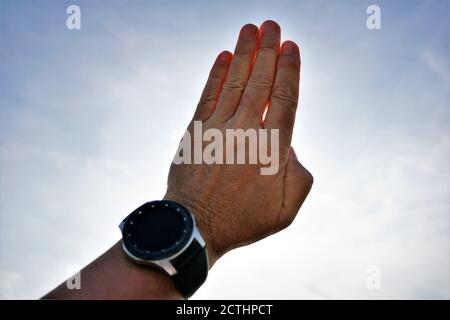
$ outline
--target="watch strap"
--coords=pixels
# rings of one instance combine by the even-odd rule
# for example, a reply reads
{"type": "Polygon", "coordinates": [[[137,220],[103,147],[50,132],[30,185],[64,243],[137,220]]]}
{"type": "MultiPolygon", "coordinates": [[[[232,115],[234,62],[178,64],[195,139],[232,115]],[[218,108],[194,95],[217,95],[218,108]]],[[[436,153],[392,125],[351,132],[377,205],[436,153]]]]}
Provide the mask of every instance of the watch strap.
{"type": "Polygon", "coordinates": [[[181,254],[172,260],[171,263],[178,272],[173,277],[176,286],[185,298],[188,298],[194,294],[199,287],[203,284],[207,277],[208,271],[208,260],[206,250],[206,248],[201,246],[195,238],[187,249],[181,254]]]}

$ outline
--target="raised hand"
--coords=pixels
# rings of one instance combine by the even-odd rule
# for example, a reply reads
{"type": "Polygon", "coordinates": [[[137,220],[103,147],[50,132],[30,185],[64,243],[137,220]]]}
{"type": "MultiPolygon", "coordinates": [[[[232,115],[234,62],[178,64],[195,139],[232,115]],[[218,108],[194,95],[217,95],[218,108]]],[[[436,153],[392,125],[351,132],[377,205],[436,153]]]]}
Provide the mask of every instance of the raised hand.
{"type": "Polygon", "coordinates": [[[199,227],[206,241],[211,265],[222,255],[231,249],[254,242],[286,227],[292,222],[310,190],[313,182],[313,177],[299,162],[291,146],[291,141],[299,94],[300,56],[298,45],[291,41],[286,41],[280,46],[280,26],[273,21],[266,21],[259,28],[249,23],[242,28],[233,54],[227,51],[220,53],[213,66],[194,115],[181,146],[192,146],[189,155],[186,149],[180,148],[171,167],[165,199],[169,199],[185,204],[195,216],[199,227]],[[257,134],[265,128],[268,135],[267,143],[272,162],[270,166],[259,158],[256,163],[251,163],[250,151],[252,147],[249,138],[232,146],[226,139],[229,129],[253,129],[257,134]],[[208,142],[185,141],[193,138],[200,127],[203,132],[211,131],[216,139],[222,134],[223,140],[223,154],[212,153],[214,162],[205,163],[204,154],[208,142]],[[244,163],[229,163],[226,158],[231,151],[237,157],[237,150],[244,147],[246,151],[244,163]]]}

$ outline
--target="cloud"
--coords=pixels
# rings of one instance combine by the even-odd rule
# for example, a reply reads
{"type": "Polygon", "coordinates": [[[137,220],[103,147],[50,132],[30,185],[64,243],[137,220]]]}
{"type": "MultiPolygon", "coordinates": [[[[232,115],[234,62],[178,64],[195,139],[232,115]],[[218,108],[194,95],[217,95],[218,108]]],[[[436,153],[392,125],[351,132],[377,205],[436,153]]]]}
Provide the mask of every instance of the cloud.
{"type": "Polygon", "coordinates": [[[315,177],[314,187],[293,225],[286,230],[251,246],[230,252],[212,269],[208,280],[194,297],[199,298],[449,298],[449,213],[448,61],[444,45],[429,41],[417,50],[417,37],[424,40],[426,31],[444,39],[444,21],[433,19],[440,6],[418,6],[408,3],[409,15],[395,5],[383,4],[383,31],[370,32],[365,28],[366,5],[283,2],[277,4],[233,2],[234,11],[226,11],[223,4],[133,5],[81,3],[83,21],[80,33],[70,33],[58,19],[66,9],[59,3],[7,5],[2,37],[0,131],[0,288],[1,298],[37,298],[67,278],[71,266],[85,266],[120,238],[117,226],[123,217],[144,201],[161,198],[165,190],[167,172],[178,142],[191,116],[212,61],[221,49],[232,49],[239,26],[247,22],[250,14],[255,22],[274,15],[287,25],[289,38],[300,42],[303,58],[301,99],[293,142],[300,158],[315,177]],[[382,290],[372,291],[366,287],[368,265],[378,265],[381,269],[382,290]],[[420,30],[419,34],[410,33],[410,28],[420,30]],[[343,25],[336,27],[336,16],[343,25]]]}

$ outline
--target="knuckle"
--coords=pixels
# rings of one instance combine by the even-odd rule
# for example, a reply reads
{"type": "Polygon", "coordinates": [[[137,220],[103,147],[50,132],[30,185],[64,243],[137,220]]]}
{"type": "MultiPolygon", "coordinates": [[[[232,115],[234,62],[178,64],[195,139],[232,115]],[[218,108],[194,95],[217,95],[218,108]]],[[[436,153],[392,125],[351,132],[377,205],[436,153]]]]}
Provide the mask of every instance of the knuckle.
{"type": "Polygon", "coordinates": [[[254,87],[260,89],[269,89],[272,87],[273,83],[273,77],[270,73],[259,71],[261,72],[256,72],[252,74],[252,75],[248,81],[247,86],[254,87]]]}
{"type": "Polygon", "coordinates": [[[272,92],[272,99],[274,99],[291,108],[295,109],[297,105],[297,98],[298,100],[297,94],[295,89],[288,85],[278,85],[273,87],[272,92]]]}
{"type": "Polygon", "coordinates": [[[245,87],[245,82],[243,79],[239,78],[235,78],[231,79],[228,79],[224,82],[223,87],[223,89],[228,90],[230,90],[243,91],[245,87]]]}
{"type": "Polygon", "coordinates": [[[215,71],[216,72],[211,72],[209,76],[209,81],[214,82],[214,83],[221,82],[223,78],[224,77],[223,72],[215,71]]]}
{"type": "Polygon", "coordinates": [[[217,100],[216,96],[209,92],[207,92],[202,95],[198,104],[198,107],[201,106],[212,104],[215,104],[217,100]]]}
{"type": "Polygon", "coordinates": [[[272,43],[272,41],[266,41],[269,39],[263,39],[258,48],[258,54],[259,56],[264,55],[272,55],[277,56],[278,54],[278,46],[276,42],[272,43]]]}
{"type": "Polygon", "coordinates": [[[294,74],[298,74],[299,73],[300,65],[300,60],[298,59],[296,59],[290,56],[286,57],[287,56],[283,56],[279,59],[278,64],[278,66],[282,68],[283,68],[284,72],[290,72],[294,74]]]}
{"type": "Polygon", "coordinates": [[[246,48],[238,48],[240,47],[236,48],[236,51],[233,56],[233,60],[237,60],[240,64],[241,60],[243,63],[249,61],[252,57],[253,59],[253,54],[246,48]]]}

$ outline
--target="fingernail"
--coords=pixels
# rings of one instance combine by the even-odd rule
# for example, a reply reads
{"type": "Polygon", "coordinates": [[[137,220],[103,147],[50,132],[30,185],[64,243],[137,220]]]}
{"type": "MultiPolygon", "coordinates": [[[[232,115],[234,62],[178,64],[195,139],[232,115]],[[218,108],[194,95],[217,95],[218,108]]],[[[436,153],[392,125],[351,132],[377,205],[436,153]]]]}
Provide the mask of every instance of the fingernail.
{"type": "Polygon", "coordinates": [[[285,42],[283,45],[282,52],[283,54],[288,55],[292,54],[294,52],[295,48],[295,44],[291,42],[285,42]]]}
{"type": "Polygon", "coordinates": [[[229,55],[228,52],[224,51],[219,55],[219,59],[218,59],[220,64],[227,64],[229,59],[229,55]]]}
{"type": "Polygon", "coordinates": [[[262,31],[263,34],[267,35],[276,34],[274,33],[278,32],[279,28],[278,24],[276,22],[268,20],[269,21],[265,21],[261,27],[262,31]]]}
{"type": "Polygon", "coordinates": [[[241,34],[243,39],[248,40],[253,40],[256,36],[258,29],[257,27],[251,24],[246,24],[241,30],[241,34]]]}

